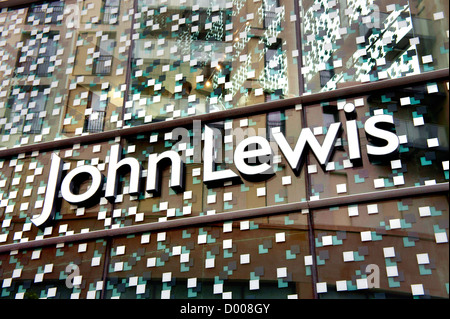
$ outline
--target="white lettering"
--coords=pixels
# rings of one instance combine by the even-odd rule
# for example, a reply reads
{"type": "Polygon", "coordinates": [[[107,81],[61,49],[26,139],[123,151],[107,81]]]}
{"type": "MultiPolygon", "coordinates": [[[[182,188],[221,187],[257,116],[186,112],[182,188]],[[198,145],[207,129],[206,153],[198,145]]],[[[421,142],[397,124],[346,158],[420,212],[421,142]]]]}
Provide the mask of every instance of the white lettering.
{"type": "Polygon", "coordinates": [[[376,127],[377,124],[385,124],[392,126],[394,123],[394,118],[390,115],[376,115],[366,120],[364,128],[367,135],[372,138],[376,139],[374,142],[375,144],[377,139],[383,140],[387,142],[385,146],[377,145],[367,145],[367,151],[368,155],[379,156],[385,156],[390,155],[396,152],[399,146],[399,140],[396,134],[387,130],[390,128],[385,129],[376,127]]]}
{"type": "Polygon", "coordinates": [[[237,169],[242,173],[246,175],[269,174],[273,174],[273,170],[271,165],[267,164],[267,162],[272,155],[272,151],[269,142],[264,138],[260,136],[253,136],[243,140],[236,148],[234,155],[234,163],[237,169]],[[263,157],[268,158],[263,163],[256,165],[248,165],[245,160],[248,159],[255,159],[250,163],[256,163],[256,159],[261,159],[263,157]],[[261,147],[253,150],[247,150],[245,149],[255,144],[261,147]]]}
{"type": "Polygon", "coordinates": [[[341,127],[341,123],[332,123],[329,128],[324,141],[322,145],[320,145],[310,128],[306,128],[302,129],[294,149],[293,151],[282,132],[272,132],[273,135],[278,145],[292,169],[298,174],[300,171],[301,166],[304,160],[306,146],[309,145],[312,151],[321,165],[326,165],[330,159],[334,145],[338,136],[338,133],[341,127]]]}
{"type": "Polygon", "coordinates": [[[141,174],[141,166],[136,158],[129,157],[125,158],[119,161],[122,154],[122,150],[121,146],[116,144],[111,146],[108,168],[108,176],[106,186],[105,196],[108,200],[113,201],[115,200],[117,192],[119,175],[126,167],[130,168],[130,180],[129,193],[132,195],[139,195],[139,190],[141,174]]]}
{"type": "Polygon", "coordinates": [[[63,198],[68,202],[72,204],[84,205],[88,204],[90,199],[101,190],[101,187],[103,183],[103,177],[100,171],[96,167],[88,165],[84,165],[79,167],[78,167],[68,173],[64,179],[61,185],[61,193],[63,198]],[[86,174],[90,176],[92,180],[91,185],[88,190],[81,194],[74,194],[74,190],[86,174]]]}
{"type": "Polygon", "coordinates": [[[205,124],[204,139],[204,154],[203,161],[204,159],[203,172],[203,182],[208,185],[212,185],[214,183],[220,182],[222,183],[226,181],[238,179],[240,177],[231,170],[227,169],[216,171],[215,166],[216,160],[214,142],[214,133],[212,129],[205,124]]]}
{"type": "Polygon", "coordinates": [[[48,220],[53,219],[56,209],[54,203],[55,197],[58,193],[60,187],[61,179],[63,168],[63,164],[60,157],[55,154],[51,154],[51,161],[49,177],[47,185],[46,190],[43,207],[41,214],[37,217],[31,219],[32,223],[39,227],[45,224],[48,220]]]}
{"type": "MultiPolygon", "coordinates": [[[[60,189],[63,198],[71,204],[84,205],[91,204],[100,197],[104,181],[104,177],[95,166],[85,165],[76,168],[71,171],[63,178],[63,162],[58,155],[52,153],[51,160],[49,178],[47,185],[42,212],[39,216],[34,216],[31,220],[38,228],[53,218],[56,209],[54,203],[60,189]],[[81,183],[91,178],[91,186],[81,194],[78,189],[81,183]]],[[[294,149],[292,149],[283,133],[279,131],[271,131],[276,143],[294,172],[298,175],[307,153],[308,146],[320,164],[325,166],[331,158],[342,124],[338,122],[330,125],[321,145],[310,128],[302,128],[294,149]]],[[[269,177],[274,174],[273,165],[273,152],[270,142],[263,136],[251,136],[240,141],[235,150],[233,157],[235,166],[244,178],[252,181],[269,177]]],[[[120,175],[129,172],[129,195],[136,196],[140,194],[142,168],[140,162],[136,158],[128,157],[121,159],[122,155],[121,145],[111,145],[109,157],[105,191],[104,195],[109,201],[114,201],[117,194],[120,175]]],[[[160,194],[161,186],[161,165],[171,165],[170,183],[169,187],[178,192],[184,190],[184,163],[179,153],[173,150],[169,150],[159,154],[149,154],[148,159],[147,179],[144,189],[150,194],[160,194]]],[[[388,156],[397,152],[399,145],[399,139],[392,130],[394,122],[392,115],[377,115],[366,120],[364,128],[370,142],[367,146],[367,152],[369,156],[388,156]]],[[[216,170],[217,155],[222,145],[222,135],[205,124],[204,136],[203,181],[208,187],[223,186],[224,182],[240,180],[240,176],[229,168],[216,170]],[[215,144],[215,139],[219,142],[219,146],[215,144]]],[[[361,161],[361,152],[354,104],[348,103],[344,108],[347,120],[345,125],[348,144],[348,153],[353,164],[361,161]]],[[[195,123],[194,142],[199,149],[201,144],[200,135],[201,130],[199,123],[195,123]]],[[[188,143],[187,137],[189,132],[185,130],[177,130],[177,136],[184,138],[183,143],[188,143]]]]}
{"type": "Polygon", "coordinates": [[[160,170],[161,162],[167,162],[169,159],[171,163],[171,168],[170,187],[176,191],[179,191],[183,189],[184,168],[184,164],[181,159],[181,156],[177,152],[173,151],[167,151],[160,154],[153,154],[149,155],[148,160],[147,180],[146,187],[146,191],[150,193],[159,194],[160,192],[160,183],[161,177],[160,170]]]}

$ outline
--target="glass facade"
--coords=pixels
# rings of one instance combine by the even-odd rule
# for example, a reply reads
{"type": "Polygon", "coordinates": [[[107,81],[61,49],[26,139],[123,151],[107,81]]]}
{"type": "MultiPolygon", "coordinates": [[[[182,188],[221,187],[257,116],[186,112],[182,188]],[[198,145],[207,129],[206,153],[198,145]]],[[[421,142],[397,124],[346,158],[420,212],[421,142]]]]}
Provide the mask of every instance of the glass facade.
{"type": "Polygon", "coordinates": [[[449,5],[447,1],[412,1],[156,0],[72,0],[43,2],[0,1],[0,299],[224,299],[449,298],[448,224],[449,136],[449,5]]]}
{"type": "Polygon", "coordinates": [[[304,60],[302,74],[305,80],[305,92],[311,93],[339,88],[344,86],[406,76],[448,67],[448,3],[437,1],[426,2],[422,1],[357,1],[302,1],[301,7],[302,17],[302,49],[304,60]]]}

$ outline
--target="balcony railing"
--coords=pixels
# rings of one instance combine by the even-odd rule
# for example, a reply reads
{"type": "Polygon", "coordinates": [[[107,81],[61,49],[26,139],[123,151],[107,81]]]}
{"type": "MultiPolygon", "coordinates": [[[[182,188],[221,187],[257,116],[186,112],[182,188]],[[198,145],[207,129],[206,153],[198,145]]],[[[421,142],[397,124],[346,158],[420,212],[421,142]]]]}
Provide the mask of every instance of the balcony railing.
{"type": "Polygon", "coordinates": [[[93,114],[86,116],[85,119],[83,131],[87,133],[96,133],[103,132],[104,128],[105,118],[106,111],[95,111],[97,112],[93,112],[93,114]]]}
{"type": "Polygon", "coordinates": [[[93,74],[98,75],[110,75],[111,73],[111,68],[113,55],[102,55],[95,59],[94,64],[93,70],[93,74]]]}
{"type": "Polygon", "coordinates": [[[39,118],[39,113],[34,113],[33,115],[33,119],[28,122],[31,127],[28,133],[31,134],[40,134],[42,129],[42,126],[43,122],[41,118],[39,118]]]}
{"type": "Polygon", "coordinates": [[[103,16],[102,21],[103,24],[115,24],[118,22],[119,12],[119,7],[117,6],[109,6],[105,5],[104,8],[103,16]]]}

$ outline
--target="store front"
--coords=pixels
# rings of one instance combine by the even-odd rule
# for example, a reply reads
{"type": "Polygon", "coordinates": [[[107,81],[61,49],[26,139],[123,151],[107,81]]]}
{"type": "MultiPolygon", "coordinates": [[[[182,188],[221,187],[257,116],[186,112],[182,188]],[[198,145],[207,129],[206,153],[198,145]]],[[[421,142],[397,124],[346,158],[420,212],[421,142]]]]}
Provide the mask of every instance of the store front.
{"type": "Polygon", "coordinates": [[[448,5],[446,1],[294,1],[273,0],[209,1],[195,0],[77,1],[31,2],[18,0],[0,2],[0,244],[0,299],[54,298],[59,299],[207,299],[448,298],[449,285],[448,228],[449,130],[448,5]]]}

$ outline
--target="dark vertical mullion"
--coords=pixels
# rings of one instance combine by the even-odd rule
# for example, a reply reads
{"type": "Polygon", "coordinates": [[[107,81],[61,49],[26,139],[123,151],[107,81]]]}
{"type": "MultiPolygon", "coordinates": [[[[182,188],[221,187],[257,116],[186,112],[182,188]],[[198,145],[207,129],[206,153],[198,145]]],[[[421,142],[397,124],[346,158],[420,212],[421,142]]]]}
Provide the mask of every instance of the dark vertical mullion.
{"type": "MultiPolygon", "coordinates": [[[[300,0],[295,0],[294,3],[295,13],[297,18],[295,24],[296,28],[297,46],[298,51],[297,62],[298,76],[299,96],[304,95],[305,87],[304,78],[302,72],[303,63],[302,52],[302,20],[300,10],[300,0]]],[[[317,265],[316,264],[317,260],[315,248],[314,229],[314,225],[312,211],[308,211],[308,232],[309,248],[313,261],[311,268],[312,284],[313,298],[318,300],[318,296],[316,288],[316,284],[318,281],[317,265]]],[[[310,177],[307,170],[303,170],[305,175],[305,188],[307,200],[309,203],[311,195],[310,191],[311,189],[311,184],[310,177]]],[[[302,113],[302,127],[307,127],[306,108],[302,107],[301,111],[302,113]]],[[[307,155],[304,165],[306,168],[309,164],[309,158],[307,155]]]]}
{"type": "Polygon", "coordinates": [[[103,237],[106,242],[105,253],[103,271],[102,276],[102,280],[103,284],[102,289],[100,293],[100,299],[106,299],[106,290],[107,286],[108,272],[110,261],[110,257],[112,245],[112,241],[114,240],[114,237],[103,237]]]}
{"type": "Polygon", "coordinates": [[[304,79],[302,73],[303,62],[302,55],[302,30],[301,25],[302,21],[300,11],[300,7],[299,2],[302,0],[294,0],[294,8],[296,17],[295,29],[296,27],[297,46],[298,54],[297,58],[298,78],[299,92],[299,96],[302,96],[304,93],[304,79]]]}
{"type": "MultiPolygon", "coordinates": [[[[127,102],[130,89],[132,71],[131,73],[132,66],[132,62],[134,46],[133,36],[134,32],[135,15],[137,11],[138,7],[138,0],[133,0],[133,13],[131,21],[130,30],[130,43],[127,64],[127,68],[125,82],[126,86],[124,94],[124,97],[122,109],[121,120],[124,121],[124,117],[126,108],[126,102],[127,102]]],[[[100,296],[100,299],[106,299],[106,291],[108,274],[109,266],[111,255],[112,242],[115,237],[106,237],[105,239],[107,242],[105,250],[105,255],[103,273],[102,278],[103,284],[100,296]]],[[[125,141],[124,136],[120,136],[120,140],[119,144],[122,145],[125,141]]],[[[111,212],[115,211],[114,210],[114,204],[113,202],[111,212]]],[[[125,123],[122,123],[123,126],[125,123]]],[[[120,14],[118,18],[120,18],[120,14]]]]}
{"type": "MultiPolygon", "coordinates": [[[[137,11],[138,7],[138,0],[133,0],[133,13],[131,21],[130,30],[130,43],[127,64],[127,69],[126,73],[125,82],[126,87],[125,87],[122,110],[121,118],[122,122],[122,126],[125,124],[124,121],[125,112],[126,108],[126,102],[128,101],[128,97],[130,90],[131,82],[133,54],[134,46],[133,34],[134,34],[135,15],[137,11]]],[[[120,14],[119,17],[117,18],[120,18],[120,14]]]]}

